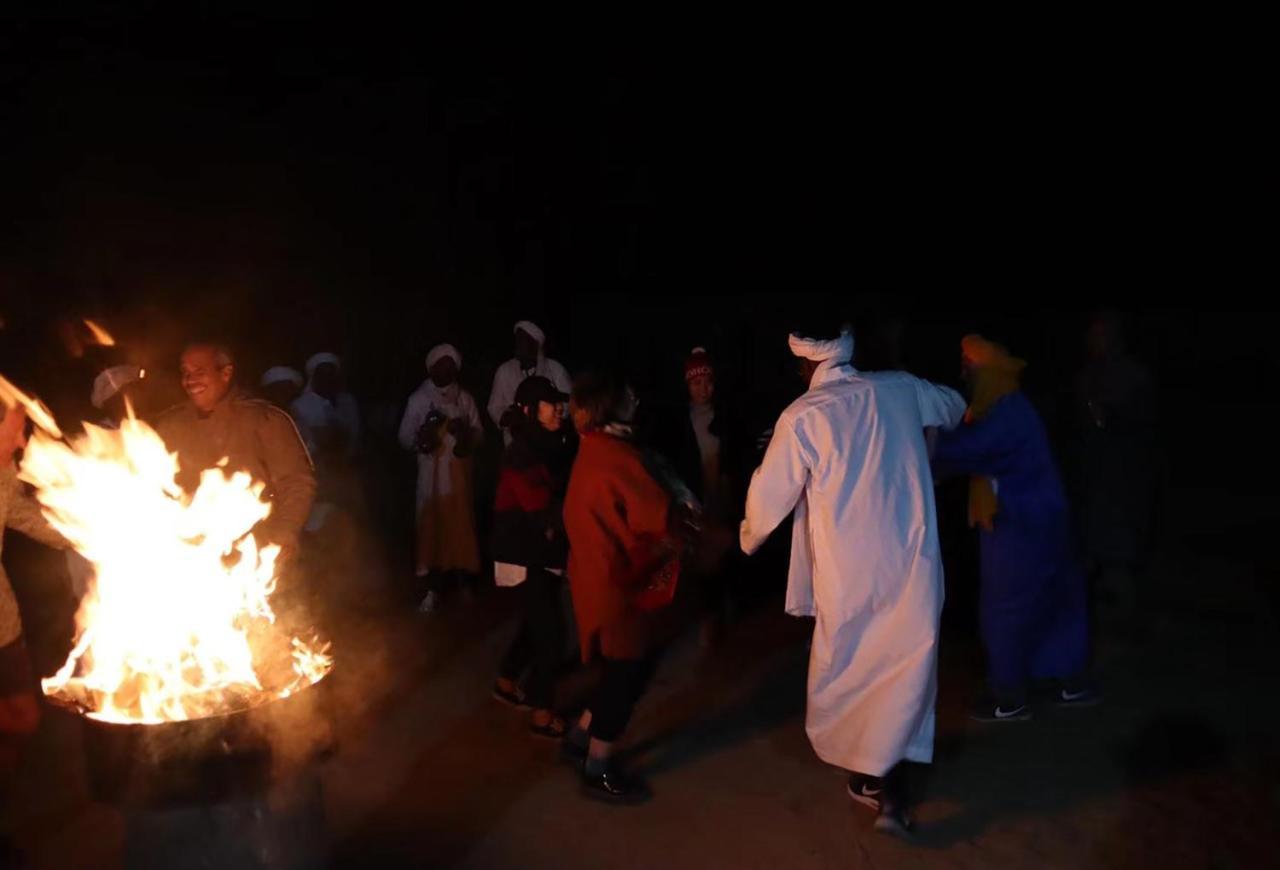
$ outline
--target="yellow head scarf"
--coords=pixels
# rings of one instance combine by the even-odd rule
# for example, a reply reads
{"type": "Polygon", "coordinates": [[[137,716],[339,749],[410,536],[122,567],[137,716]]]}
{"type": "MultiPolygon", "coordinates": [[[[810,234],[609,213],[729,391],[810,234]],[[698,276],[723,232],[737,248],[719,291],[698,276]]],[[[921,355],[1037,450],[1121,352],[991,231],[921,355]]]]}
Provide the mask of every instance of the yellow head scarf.
{"type": "MultiPolygon", "coordinates": [[[[961,342],[962,356],[972,371],[973,388],[971,402],[965,416],[966,424],[983,418],[999,399],[1019,389],[1021,374],[1026,365],[1025,361],[1014,357],[1003,347],[977,335],[967,335],[961,342]]],[[[990,478],[976,475],[971,477],[969,500],[969,527],[977,525],[988,531],[993,530],[993,521],[998,509],[997,494],[990,478]]]]}

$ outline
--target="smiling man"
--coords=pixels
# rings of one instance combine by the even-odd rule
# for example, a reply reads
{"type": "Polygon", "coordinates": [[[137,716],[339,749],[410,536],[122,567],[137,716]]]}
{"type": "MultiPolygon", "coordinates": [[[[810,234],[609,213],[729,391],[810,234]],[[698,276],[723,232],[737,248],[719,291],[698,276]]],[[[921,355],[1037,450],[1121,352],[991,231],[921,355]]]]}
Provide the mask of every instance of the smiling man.
{"type": "Polygon", "coordinates": [[[260,544],[280,544],[286,555],[296,548],[300,533],[310,511],[316,487],[312,463],[289,415],[269,403],[248,397],[235,387],[234,359],[227,347],[216,343],[200,342],[187,345],[181,356],[181,384],[189,400],[161,414],[155,427],[170,449],[177,452],[180,468],[177,482],[189,492],[199,485],[200,473],[227,458],[227,472],[242,470],[267,485],[264,494],[272,503],[272,512],[254,532],[260,544]]]}

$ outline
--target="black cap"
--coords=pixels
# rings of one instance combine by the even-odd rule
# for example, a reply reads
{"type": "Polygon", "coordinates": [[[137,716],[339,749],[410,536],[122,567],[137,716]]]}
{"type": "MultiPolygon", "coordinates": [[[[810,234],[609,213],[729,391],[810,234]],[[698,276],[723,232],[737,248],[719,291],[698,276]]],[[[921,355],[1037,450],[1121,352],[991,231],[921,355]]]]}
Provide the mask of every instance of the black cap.
{"type": "Polygon", "coordinates": [[[526,407],[536,405],[539,401],[555,404],[567,402],[570,398],[568,394],[559,391],[549,379],[541,376],[534,375],[525,379],[517,389],[514,401],[516,405],[526,407]]]}

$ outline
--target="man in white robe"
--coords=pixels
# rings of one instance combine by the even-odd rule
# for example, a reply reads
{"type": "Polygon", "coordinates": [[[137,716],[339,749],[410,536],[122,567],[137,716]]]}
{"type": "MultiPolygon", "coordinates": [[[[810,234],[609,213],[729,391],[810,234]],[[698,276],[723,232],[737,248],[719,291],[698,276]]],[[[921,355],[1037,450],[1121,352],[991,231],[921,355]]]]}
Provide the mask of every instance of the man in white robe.
{"type": "Polygon", "coordinates": [[[417,539],[415,573],[427,587],[419,611],[430,614],[436,610],[445,576],[452,574],[474,579],[480,572],[478,540],[475,530],[472,457],[484,434],[480,414],[473,397],[457,383],[463,357],[451,343],[435,346],[425,359],[429,377],[409,396],[399,429],[399,441],[403,447],[416,453],[418,465],[416,504],[417,539]]]}
{"type": "Polygon", "coordinates": [[[572,383],[565,368],[558,361],[546,357],[543,351],[546,336],[537,325],[527,321],[519,321],[513,328],[515,343],[515,356],[500,366],[495,373],[487,409],[490,417],[503,432],[504,443],[509,446],[511,442],[510,426],[520,413],[514,406],[516,391],[526,378],[535,375],[549,379],[558,391],[569,394],[572,390],[572,383]]]}
{"type": "Polygon", "coordinates": [[[810,388],[780,416],[764,458],[751,481],[740,535],[743,552],[753,553],[793,509],[795,513],[786,608],[791,615],[816,617],[809,671],[806,730],[820,759],[850,771],[850,797],[877,810],[876,828],[893,834],[910,830],[897,776],[889,776],[900,761],[931,762],[933,745],[937,639],[944,592],[935,507],[925,428],[958,426],[966,409],[959,393],[900,372],[861,374],[852,367],[853,337],[847,332],[828,342],[791,335],[790,348],[802,360],[810,388]]]}
{"type": "Polygon", "coordinates": [[[306,388],[291,404],[290,411],[307,448],[313,459],[320,459],[327,453],[349,458],[358,451],[360,436],[360,419],[358,406],[354,396],[344,388],[341,359],[333,353],[321,352],[309,358],[305,367],[307,378],[306,388]]]}

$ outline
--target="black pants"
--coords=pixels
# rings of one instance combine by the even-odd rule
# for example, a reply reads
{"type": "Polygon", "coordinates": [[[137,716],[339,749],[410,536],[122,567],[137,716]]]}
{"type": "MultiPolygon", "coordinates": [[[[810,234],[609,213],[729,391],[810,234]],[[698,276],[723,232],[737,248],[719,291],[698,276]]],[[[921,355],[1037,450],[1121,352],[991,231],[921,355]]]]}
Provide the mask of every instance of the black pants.
{"type": "Polygon", "coordinates": [[[590,737],[612,743],[621,736],[630,720],[637,702],[643,694],[657,669],[657,657],[653,655],[641,660],[621,660],[604,658],[602,679],[596,689],[589,707],[591,714],[590,737]]]}
{"type": "Polygon", "coordinates": [[[520,596],[523,616],[520,629],[500,664],[499,676],[516,682],[527,671],[529,675],[524,687],[529,703],[536,709],[549,709],[553,703],[556,674],[563,654],[565,635],[560,598],[561,578],[543,569],[529,568],[526,580],[515,589],[520,596]]]}

